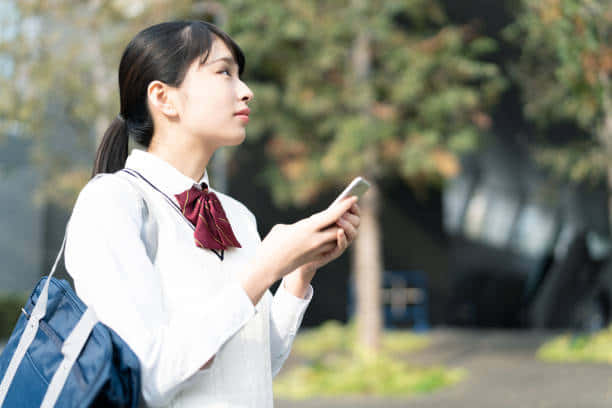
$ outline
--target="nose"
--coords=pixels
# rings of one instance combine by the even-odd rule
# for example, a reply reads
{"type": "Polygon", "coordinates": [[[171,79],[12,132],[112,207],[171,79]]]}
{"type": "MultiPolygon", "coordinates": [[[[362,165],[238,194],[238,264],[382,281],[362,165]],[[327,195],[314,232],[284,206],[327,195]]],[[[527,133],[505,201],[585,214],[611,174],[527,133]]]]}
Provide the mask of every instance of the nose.
{"type": "Polygon", "coordinates": [[[252,91],[251,90],[244,82],[240,81],[240,92],[239,90],[240,100],[243,101],[247,102],[251,100],[252,100],[253,96],[254,96],[252,91]]]}

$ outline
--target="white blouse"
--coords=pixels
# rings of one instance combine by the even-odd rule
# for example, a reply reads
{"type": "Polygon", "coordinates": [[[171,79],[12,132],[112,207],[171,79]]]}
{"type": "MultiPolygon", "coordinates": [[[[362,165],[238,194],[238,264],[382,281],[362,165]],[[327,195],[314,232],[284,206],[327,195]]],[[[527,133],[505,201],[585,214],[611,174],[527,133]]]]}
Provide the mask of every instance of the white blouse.
{"type": "MultiPolygon", "coordinates": [[[[144,208],[138,192],[128,181],[111,172],[91,180],[79,193],[69,221],[64,257],[67,271],[73,279],[77,294],[88,305],[93,307],[102,322],[116,331],[129,345],[140,360],[142,373],[142,396],[149,407],[273,407],[272,379],[279,371],[288,355],[306,309],[312,298],[313,290],[311,285],[304,300],[287,292],[282,282],[274,296],[268,289],[255,307],[239,282],[240,276],[250,273],[254,254],[261,241],[254,215],[242,203],[209,187],[219,198],[241,248],[226,249],[222,261],[213,251],[195,246],[193,230],[163,196],[141,179],[133,178],[146,192],[151,213],[155,216],[159,233],[156,251],[146,248],[143,240],[144,208]],[[200,369],[214,355],[212,364],[200,369]]],[[[124,167],[135,169],[179,205],[174,196],[191,187],[196,182],[162,159],[144,150],[132,149],[124,167]]],[[[206,172],[201,180],[209,184],[206,172]]]]}

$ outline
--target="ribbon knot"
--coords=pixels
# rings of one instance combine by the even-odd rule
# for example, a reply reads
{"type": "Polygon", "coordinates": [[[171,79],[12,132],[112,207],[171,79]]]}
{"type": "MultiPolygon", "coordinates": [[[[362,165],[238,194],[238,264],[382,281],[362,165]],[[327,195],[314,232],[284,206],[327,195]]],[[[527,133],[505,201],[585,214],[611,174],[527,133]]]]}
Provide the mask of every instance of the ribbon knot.
{"type": "Polygon", "coordinates": [[[209,190],[205,182],[201,182],[201,191],[195,183],[190,189],[175,195],[178,201],[183,214],[196,228],[194,234],[195,242],[197,247],[219,250],[223,250],[231,246],[241,248],[241,246],[235,237],[230,224],[219,200],[215,193],[209,190]]]}

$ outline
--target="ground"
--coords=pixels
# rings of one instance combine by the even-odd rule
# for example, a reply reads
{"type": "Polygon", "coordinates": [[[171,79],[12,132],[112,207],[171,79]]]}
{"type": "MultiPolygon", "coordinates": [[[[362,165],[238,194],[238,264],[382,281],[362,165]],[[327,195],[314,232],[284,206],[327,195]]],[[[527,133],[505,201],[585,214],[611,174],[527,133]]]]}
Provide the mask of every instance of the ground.
{"type": "MultiPolygon", "coordinates": [[[[458,385],[430,394],[401,399],[390,398],[359,397],[339,399],[319,399],[299,402],[275,400],[275,408],[354,407],[406,407],[417,408],[444,407],[488,408],[523,407],[588,408],[609,407],[612,402],[612,365],[588,363],[574,364],[545,363],[537,360],[534,355],[540,345],[558,333],[552,332],[534,331],[467,330],[442,328],[431,331],[431,345],[426,349],[406,359],[415,363],[431,365],[442,364],[451,367],[459,367],[467,369],[467,377],[458,385]]],[[[289,369],[296,360],[288,360],[285,369],[289,369]]]]}
{"type": "MultiPolygon", "coordinates": [[[[430,331],[431,343],[428,348],[412,356],[406,358],[414,363],[430,365],[441,364],[451,367],[466,368],[468,375],[462,382],[455,386],[430,394],[401,399],[393,398],[358,397],[336,399],[322,398],[299,402],[275,400],[275,408],[319,408],[323,407],[340,408],[408,407],[413,408],[491,408],[600,408],[612,406],[612,365],[589,363],[545,363],[535,359],[535,353],[540,345],[559,333],[536,331],[506,331],[443,329],[430,331]]],[[[282,371],[297,363],[297,359],[290,357],[282,371]]]]}

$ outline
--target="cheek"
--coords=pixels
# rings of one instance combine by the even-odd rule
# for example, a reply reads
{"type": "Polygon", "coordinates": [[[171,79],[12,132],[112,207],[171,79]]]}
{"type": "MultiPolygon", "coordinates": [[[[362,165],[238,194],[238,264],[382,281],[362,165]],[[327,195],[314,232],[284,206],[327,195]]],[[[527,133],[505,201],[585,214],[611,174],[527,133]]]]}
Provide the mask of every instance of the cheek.
{"type": "Polygon", "coordinates": [[[225,105],[227,107],[228,98],[223,88],[218,85],[208,82],[210,83],[202,83],[195,85],[190,92],[189,96],[190,98],[188,102],[190,111],[198,113],[208,112],[212,113],[221,111],[225,105]]]}
{"type": "Polygon", "coordinates": [[[185,100],[184,110],[186,118],[190,121],[200,121],[204,118],[209,117],[215,110],[214,95],[200,89],[194,89],[189,93],[187,101],[185,100]]]}
{"type": "Polygon", "coordinates": [[[222,80],[218,81],[214,80],[204,81],[193,81],[186,85],[184,95],[182,99],[184,113],[183,118],[186,126],[195,129],[217,129],[233,118],[233,110],[235,106],[233,99],[233,90],[229,84],[225,84],[222,80]]]}

